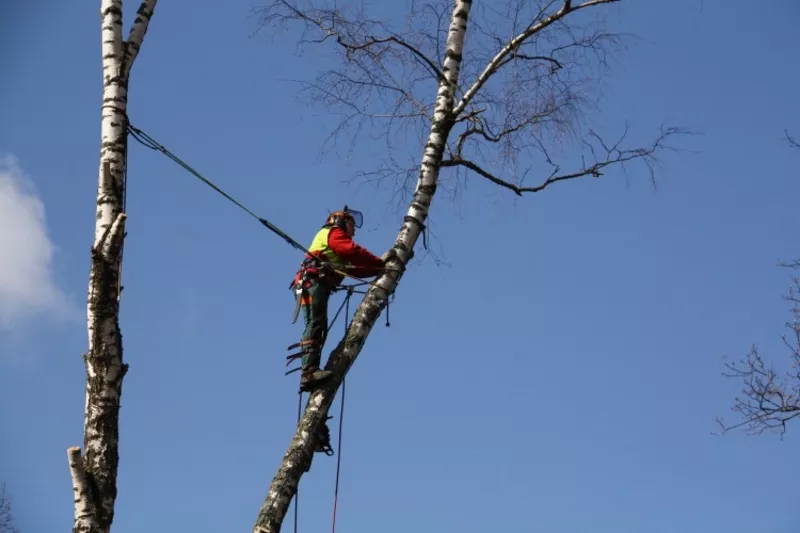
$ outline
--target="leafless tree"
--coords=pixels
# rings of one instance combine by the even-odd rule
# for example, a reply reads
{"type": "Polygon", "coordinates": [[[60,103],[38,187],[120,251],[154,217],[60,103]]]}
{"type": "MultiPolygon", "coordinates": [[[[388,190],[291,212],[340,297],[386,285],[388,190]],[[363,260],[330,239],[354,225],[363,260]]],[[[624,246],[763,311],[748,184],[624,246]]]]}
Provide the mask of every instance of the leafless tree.
{"type": "MultiPolygon", "coordinates": [[[[787,333],[782,336],[783,342],[789,353],[790,371],[778,372],[771,363],[766,362],[756,346],[751,347],[750,352],[739,361],[725,364],[726,370],[723,375],[742,381],[741,393],[735,398],[731,410],[736,414],[737,422],[728,425],[719,417],[717,421],[723,433],[735,429],[741,429],[750,434],[760,434],[768,432],[784,434],[787,428],[787,423],[800,415],[800,276],[792,276],[788,295],[783,298],[791,303],[791,319],[786,323],[787,333]]],[[[800,270],[800,258],[780,266],[795,270],[800,270]]]]}
{"type": "MultiPolygon", "coordinates": [[[[777,371],[772,364],[765,361],[757,347],[753,345],[747,355],[739,361],[725,363],[726,370],[722,375],[742,381],[741,394],[735,397],[731,410],[736,416],[737,421],[731,424],[725,423],[723,419],[718,417],[717,422],[723,434],[735,429],[740,429],[751,435],[758,435],[766,432],[784,435],[786,431],[788,422],[800,415],[800,276],[795,275],[791,277],[788,293],[784,298],[791,306],[791,319],[784,325],[789,332],[782,336],[782,340],[789,353],[790,370],[782,372],[777,371]]],[[[779,266],[796,271],[800,270],[800,258],[787,263],[780,263],[779,266]]],[[[785,136],[790,147],[800,149],[800,144],[785,130],[785,136]]]]}
{"type": "Polygon", "coordinates": [[[16,526],[12,511],[10,496],[6,490],[5,485],[0,488],[0,533],[20,533],[16,526]]]}
{"type": "Polygon", "coordinates": [[[385,140],[387,154],[383,165],[360,175],[369,180],[392,180],[408,200],[406,213],[394,245],[383,255],[389,269],[370,288],[355,313],[349,330],[333,351],[325,368],[334,374],[323,388],[311,393],[296,432],[272,482],[253,529],[255,533],[277,533],[303,473],[310,467],[318,429],[323,422],[344,376],[354,362],[413,255],[417,239],[426,226],[431,202],[438,189],[458,193],[458,185],[472,175],[521,197],[565,181],[600,177],[613,168],[638,161],[652,179],[657,154],[668,147],[667,140],[683,131],[666,127],[646,146],[625,145],[626,125],[618,138],[609,141],[594,130],[585,128],[585,115],[596,99],[592,94],[622,36],[605,31],[600,9],[617,0],[519,0],[474,3],[470,0],[410,0],[407,19],[397,24],[373,18],[361,8],[339,1],[321,5],[312,0],[273,0],[256,11],[262,27],[301,27],[300,43],[328,46],[336,56],[333,67],[302,83],[301,93],[340,118],[328,141],[334,147],[343,137],[385,140]],[[564,169],[556,160],[571,157],[576,166],[564,169]]]}
{"type": "Polygon", "coordinates": [[[113,521],[117,487],[119,409],[123,378],[128,366],[123,363],[122,338],[119,325],[122,255],[126,217],[125,202],[128,120],[127,114],[128,92],[131,69],[138,54],[158,0],[142,0],[127,39],[123,38],[122,0],[100,0],[103,80],[99,176],[96,200],[96,223],[91,253],[87,307],[88,351],[84,356],[87,374],[84,422],[84,454],[78,446],[68,448],[68,457],[73,486],[75,508],[73,533],[109,533],[113,521]]]}

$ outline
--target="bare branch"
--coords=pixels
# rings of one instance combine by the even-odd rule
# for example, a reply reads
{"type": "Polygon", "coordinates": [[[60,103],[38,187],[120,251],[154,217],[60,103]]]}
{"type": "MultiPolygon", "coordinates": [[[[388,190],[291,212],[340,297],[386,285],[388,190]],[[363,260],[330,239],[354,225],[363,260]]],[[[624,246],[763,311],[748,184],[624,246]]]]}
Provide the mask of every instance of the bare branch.
{"type": "MultiPolygon", "coordinates": [[[[734,399],[732,409],[740,421],[727,426],[722,419],[716,418],[722,433],[741,428],[751,434],[760,434],[766,432],[778,432],[781,436],[786,433],[787,423],[800,415],[800,276],[792,276],[788,293],[783,299],[791,304],[791,320],[784,325],[790,332],[782,336],[782,340],[790,355],[791,367],[781,378],[772,367],[767,367],[757,348],[753,346],[750,352],[743,360],[736,363],[726,363],[727,372],[723,376],[737,378],[743,382],[741,394],[734,399]]],[[[788,262],[779,262],[779,267],[800,270],[800,257],[788,262]]],[[[790,146],[800,149],[800,145],[785,129],[785,136],[790,146]]]]}
{"type": "MultiPolygon", "coordinates": [[[[669,148],[665,142],[668,137],[688,132],[672,127],[663,129],[657,139],[648,147],[629,149],[619,148],[625,137],[625,133],[614,145],[609,146],[594,132],[589,133],[600,146],[597,147],[587,143],[590,152],[595,156],[594,161],[580,169],[566,174],[559,174],[560,169],[557,165],[550,176],[538,185],[530,187],[521,186],[499,178],[479,166],[475,162],[461,158],[458,150],[455,156],[442,162],[443,167],[461,166],[469,169],[499,186],[509,189],[519,196],[527,192],[533,193],[538,192],[557,182],[586,177],[600,178],[605,168],[614,165],[621,165],[634,160],[642,160],[647,165],[652,177],[653,173],[652,163],[658,151],[669,148]],[[602,158],[597,158],[598,148],[602,148],[604,154],[602,158]]],[[[503,135],[489,136],[480,131],[488,139],[496,143],[503,135]]],[[[479,130],[470,130],[476,134],[479,130]]]]}
{"type": "Polygon", "coordinates": [[[302,21],[312,27],[316,27],[322,35],[311,42],[321,43],[331,37],[335,38],[336,42],[350,54],[371,49],[383,44],[394,43],[411,53],[413,58],[427,68],[435,80],[439,80],[444,76],[435,62],[419,49],[406,41],[399,35],[389,30],[384,24],[373,21],[369,23],[353,23],[346,18],[337,10],[313,9],[308,11],[302,11],[294,4],[286,0],[276,0],[272,5],[259,11],[261,15],[261,24],[265,25],[279,21],[284,22],[292,20],[302,21]],[[384,30],[385,35],[378,37],[369,32],[374,29],[384,30]]]}
{"type": "Polygon", "coordinates": [[[485,170],[475,163],[471,161],[459,158],[444,160],[440,163],[442,167],[462,166],[467,168],[496,184],[514,191],[517,195],[522,196],[523,190],[516,186],[492,175],[492,174],[485,170]]]}
{"type": "MultiPolygon", "coordinates": [[[[600,75],[587,71],[596,67],[604,69],[607,64],[608,47],[618,45],[618,36],[602,31],[598,24],[577,26],[563,19],[533,35],[498,62],[509,67],[498,71],[491,81],[484,84],[455,122],[464,128],[456,132],[454,143],[448,146],[448,153],[453,160],[461,159],[469,161],[501,180],[516,187],[522,187],[521,177],[540,172],[527,159],[532,155],[542,156],[550,164],[547,145],[553,145],[560,150],[570,141],[576,140],[585,145],[578,130],[592,104],[590,92],[600,75]],[[511,180],[500,176],[512,174],[511,180]]],[[[503,19],[541,20],[555,1],[527,15],[520,11],[525,2],[519,2],[515,11],[496,14],[503,19]]],[[[489,57],[475,76],[475,80],[484,73],[486,64],[497,60],[496,56],[489,57]]],[[[509,42],[495,35],[486,34],[502,48],[509,42]]]]}
{"type": "Polygon", "coordinates": [[[552,57],[546,56],[531,56],[513,51],[512,54],[502,61],[497,67],[497,69],[515,60],[539,61],[548,62],[551,64],[551,68],[554,73],[557,70],[563,68],[563,66],[559,61],[552,57]]]}
{"type": "Polygon", "coordinates": [[[368,186],[387,179],[395,182],[394,196],[410,195],[398,236],[384,259],[397,273],[378,277],[359,305],[349,329],[324,366],[333,373],[328,382],[313,394],[259,512],[254,529],[257,533],[277,532],[313,453],[313,433],[326,419],[332,399],[396,287],[424,231],[434,196],[452,190],[455,197],[459,180],[449,189],[442,168],[465,169],[517,194],[539,191],[556,182],[586,176],[601,176],[607,167],[641,159],[651,171],[656,152],[667,148],[664,139],[682,132],[676,128],[664,129],[656,140],[642,148],[624,148],[621,140],[609,144],[594,132],[576,137],[584,155],[576,171],[562,174],[545,147],[548,141],[563,147],[565,138],[578,131],[585,110],[591,103],[588,87],[596,85],[598,77],[591,68],[606,68],[606,46],[616,43],[616,35],[599,31],[597,23],[573,24],[568,15],[588,7],[612,3],[618,0],[590,0],[576,5],[564,0],[509,0],[507,9],[495,1],[477,4],[467,0],[453,0],[448,18],[443,11],[444,2],[412,2],[404,31],[368,17],[351,4],[343,8],[321,9],[311,0],[270,0],[270,6],[259,10],[261,26],[297,24],[303,27],[300,43],[329,44],[339,63],[304,84],[314,99],[341,120],[332,133],[334,137],[347,130],[381,130],[374,138],[386,141],[387,155],[376,171],[374,166],[359,175],[368,186]],[[538,155],[556,169],[536,187],[525,186],[524,179],[531,167],[519,179],[498,177],[497,161],[507,165],[525,150],[538,155]],[[396,151],[414,152],[412,163],[396,155],[396,151]]]}
{"type": "Polygon", "coordinates": [[[124,56],[122,62],[122,74],[124,81],[129,79],[131,69],[140,49],[158,0],[142,0],[127,40],[123,45],[124,51],[124,56]]]}
{"type": "Polygon", "coordinates": [[[785,130],[785,136],[790,146],[794,148],[800,149],[800,142],[799,142],[789,134],[788,130],[785,130]]]}
{"type": "MultiPolygon", "coordinates": [[[[385,138],[387,147],[391,153],[393,145],[402,146],[409,131],[418,131],[430,120],[435,101],[430,90],[435,86],[442,74],[441,70],[421,46],[425,44],[424,36],[413,34],[407,36],[391,29],[386,23],[368,18],[360,13],[349,15],[342,10],[317,8],[312,5],[301,9],[300,3],[286,0],[275,0],[266,7],[256,10],[261,27],[300,23],[304,28],[301,43],[334,43],[336,51],[341,54],[342,67],[322,72],[314,82],[302,82],[305,94],[342,119],[324,143],[335,145],[338,137],[346,133],[368,131],[372,139],[385,138]]],[[[357,135],[351,135],[351,147],[355,145],[357,135]]]]}
{"type": "Polygon", "coordinates": [[[444,77],[442,72],[433,61],[417,49],[406,42],[396,35],[389,35],[391,36],[381,38],[369,36],[365,42],[358,44],[349,44],[344,42],[341,37],[336,38],[338,43],[350,51],[354,51],[366,49],[375,45],[384,43],[393,42],[410,51],[414,57],[421,61],[423,65],[429,68],[433,76],[438,80],[444,77]]]}
{"type": "MultiPolygon", "coordinates": [[[[780,376],[774,368],[766,365],[757,348],[753,346],[747,356],[741,361],[725,364],[727,371],[722,375],[743,381],[740,395],[735,398],[732,408],[739,421],[728,426],[718,417],[717,422],[723,434],[735,429],[741,429],[750,434],[761,434],[765,432],[776,432],[782,435],[786,432],[788,422],[800,416],[800,277],[794,276],[791,281],[789,293],[783,298],[792,304],[792,320],[785,325],[789,332],[781,338],[790,354],[791,370],[780,376]]],[[[800,258],[788,263],[779,263],[780,266],[800,270],[800,258]]]]}
{"type": "Polygon", "coordinates": [[[466,108],[475,96],[494,74],[504,65],[510,62],[508,57],[517,51],[528,39],[575,11],[596,5],[613,3],[620,0],[591,0],[573,7],[572,1],[565,1],[559,10],[542,18],[543,12],[540,12],[537,16],[524,31],[514,37],[495,55],[465,94],[454,109],[454,116],[458,117],[466,108]]]}
{"type": "Polygon", "coordinates": [[[786,433],[786,423],[800,415],[800,399],[795,386],[789,382],[793,377],[790,373],[781,379],[772,367],[767,367],[757,349],[753,347],[747,357],[736,363],[726,363],[727,372],[722,374],[726,377],[731,377],[743,380],[742,394],[735,398],[732,410],[740,420],[736,423],[727,426],[720,417],[717,421],[723,433],[736,429],[744,428],[747,433],[755,435],[770,432],[786,433]]]}

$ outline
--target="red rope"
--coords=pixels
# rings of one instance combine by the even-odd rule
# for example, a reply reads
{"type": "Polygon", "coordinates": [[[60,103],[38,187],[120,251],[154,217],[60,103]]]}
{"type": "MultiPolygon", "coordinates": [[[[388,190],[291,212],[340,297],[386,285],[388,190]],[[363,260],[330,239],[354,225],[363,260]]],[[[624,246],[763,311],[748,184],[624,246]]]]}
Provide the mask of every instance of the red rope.
{"type": "Polygon", "coordinates": [[[342,386],[342,398],[341,403],[339,424],[338,441],[337,447],[338,451],[335,486],[334,499],[332,523],[332,533],[335,533],[336,523],[336,516],[338,501],[339,486],[341,462],[342,446],[342,430],[344,410],[345,394],[346,382],[343,377],[342,386]]]}
{"type": "MultiPolygon", "coordinates": [[[[299,485],[298,485],[295,496],[294,500],[294,533],[298,533],[298,516],[299,494],[299,485]]],[[[300,422],[302,409],[302,392],[298,392],[297,422],[298,427],[300,422]]]]}
{"type": "MultiPolygon", "coordinates": [[[[346,381],[343,376],[341,390],[342,394],[338,434],[338,452],[336,472],[334,498],[332,522],[332,533],[335,533],[339,488],[341,465],[343,417],[344,413],[346,386],[346,381]]],[[[298,527],[298,513],[299,485],[294,500],[294,533],[297,533],[298,527]]],[[[349,315],[349,301],[354,291],[351,285],[348,289],[348,293],[343,304],[345,306],[345,316],[349,315]]],[[[302,409],[302,393],[299,393],[297,416],[297,424],[299,425],[302,409]]],[[[349,324],[346,318],[344,323],[346,336],[349,324]]],[[[334,318],[333,323],[341,310],[341,307],[334,318]]],[[[332,323],[327,327],[330,330],[332,323]]]]}
{"type": "MultiPolygon", "coordinates": [[[[338,497],[341,465],[342,445],[342,433],[346,387],[346,380],[343,376],[341,393],[342,392],[339,422],[337,447],[338,451],[336,472],[334,498],[332,521],[332,533],[335,533],[336,523],[336,516],[338,504],[338,497]]],[[[345,302],[346,307],[345,312],[345,337],[348,330],[349,302],[353,289],[351,288],[348,293],[345,302]]]]}

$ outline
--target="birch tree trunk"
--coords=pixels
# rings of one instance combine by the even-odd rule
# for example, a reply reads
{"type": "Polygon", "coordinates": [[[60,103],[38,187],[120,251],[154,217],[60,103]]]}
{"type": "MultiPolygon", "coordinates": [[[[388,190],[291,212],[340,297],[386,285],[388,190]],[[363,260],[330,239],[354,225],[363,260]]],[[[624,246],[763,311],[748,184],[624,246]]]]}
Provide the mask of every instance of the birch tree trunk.
{"type": "MultiPolygon", "coordinates": [[[[603,63],[603,45],[616,39],[588,23],[585,29],[564,19],[579,11],[619,0],[588,0],[575,4],[570,0],[554,0],[509,2],[507,14],[493,4],[482,13],[473,10],[472,0],[453,0],[443,57],[438,47],[448,19],[444,10],[438,18],[440,2],[434,0],[414,9],[420,20],[396,33],[389,24],[366,17],[361,11],[350,18],[343,9],[320,7],[316,1],[273,0],[269,6],[260,10],[262,24],[281,27],[296,21],[304,28],[302,42],[335,42],[343,56],[342,66],[325,70],[311,86],[323,105],[341,111],[343,118],[338,128],[370,126],[375,122],[419,124],[421,133],[428,132],[420,167],[379,169],[370,177],[417,175],[417,183],[396,242],[384,256],[388,269],[373,284],[358,307],[346,335],[333,350],[325,367],[334,374],[317,391],[313,392],[257,516],[253,533],[278,533],[302,475],[310,468],[316,443],[316,430],[324,420],[344,377],[362,349],[367,338],[414,253],[415,244],[425,227],[442,168],[464,169],[518,195],[538,192],[563,181],[602,176],[607,169],[635,161],[643,162],[654,180],[652,165],[656,153],[666,147],[666,139],[684,132],[678,128],[666,128],[650,145],[634,148],[623,147],[624,137],[609,143],[593,131],[579,141],[581,166],[566,172],[548,155],[543,137],[575,129],[581,115],[581,67],[596,58],[603,63]],[[488,147],[489,158],[508,162],[513,172],[516,155],[533,145],[544,163],[527,169],[539,173],[549,166],[553,172],[536,186],[524,186],[526,171],[515,180],[502,179],[499,173],[480,160],[482,150],[474,146],[488,147]],[[466,53],[465,42],[469,18],[481,17],[480,30],[473,33],[466,53]],[[435,80],[437,89],[435,102],[428,86],[421,90],[420,80],[435,80]],[[510,23],[510,31],[488,30],[503,23],[510,23]],[[509,75],[497,77],[503,69],[509,75]]],[[[389,139],[391,126],[381,133],[389,139]]]]}
{"type": "Polygon", "coordinates": [[[376,280],[358,307],[346,336],[333,351],[325,368],[334,372],[325,387],[312,393],[293,439],[272,482],[255,524],[254,533],[278,533],[292,499],[295,495],[301,477],[310,465],[314,451],[316,429],[324,420],[345,374],[358,356],[370,332],[402,274],[402,270],[412,257],[414,246],[424,226],[436,187],[447,139],[454,122],[453,111],[468,20],[472,4],[471,0],[455,0],[450,22],[445,54],[439,81],[435,109],[421,163],[416,189],[395,244],[387,255],[387,267],[393,270],[376,280]]]}
{"type": "Polygon", "coordinates": [[[84,356],[87,374],[84,425],[84,453],[77,447],[68,448],[68,455],[75,499],[74,533],[108,533],[113,521],[116,496],[119,439],[118,420],[123,378],[127,369],[122,356],[122,337],[118,321],[121,286],[122,251],[125,232],[125,196],[127,156],[127,108],[129,76],[158,0],[143,0],[127,40],[122,39],[122,0],[101,0],[101,16],[103,91],[102,104],[100,160],[96,207],[96,224],[91,256],[87,304],[88,351],[84,356]]]}

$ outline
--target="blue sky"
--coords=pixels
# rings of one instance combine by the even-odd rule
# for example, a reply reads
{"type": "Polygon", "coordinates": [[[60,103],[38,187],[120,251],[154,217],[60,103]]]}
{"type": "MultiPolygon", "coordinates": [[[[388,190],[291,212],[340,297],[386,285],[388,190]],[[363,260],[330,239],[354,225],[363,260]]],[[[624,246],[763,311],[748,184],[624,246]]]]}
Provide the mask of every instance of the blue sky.
{"type": "MultiPolygon", "coordinates": [[[[789,1],[767,3],[675,0],[621,3],[607,11],[612,28],[639,36],[619,58],[594,124],[613,132],[630,119],[632,141],[646,142],[663,119],[704,133],[680,143],[689,151],[664,158],[656,191],[645,178],[610,173],[601,180],[569,183],[520,200],[473,178],[459,205],[437,197],[431,214],[437,253],[451,265],[438,267],[429,258],[415,263],[403,279],[391,312],[391,328],[378,324],[349,376],[338,528],[343,532],[486,531],[702,533],[796,532],[797,431],[778,437],[714,436],[714,416],[726,413],[739,384],[720,377],[723,356],[739,357],[754,343],[782,364],[788,274],[775,263],[797,256],[798,153],[783,140],[784,127],[800,132],[794,29],[800,21],[800,5],[789,1]]],[[[124,382],[116,533],[181,530],[199,532],[248,531],[294,430],[296,376],[283,377],[285,347],[298,339],[302,325],[290,325],[293,302],[287,287],[300,256],[159,154],[131,145],[122,324],[129,372],[124,382]]],[[[3,204],[1,231],[14,252],[3,256],[5,293],[0,325],[0,479],[8,484],[23,533],[70,528],[73,503],[65,449],[82,442],[85,330],[83,318],[99,149],[100,57],[99,3],[82,8],[40,0],[0,11],[3,80],[0,96],[0,149],[5,188],[26,201],[3,204]]],[[[131,120],[302,242],[309,242],[329,210],[348,202],[366,213],[357,241],[381,254],[393,241],[402,218],[391,206],[391,186],[376,190],[344,183],[368,155],[360,146],[351,158],[317,157],[330,120],[292,97],[296,86],[285,80],[311,76],[325,65],[310,53],[297,57],[294,36],[255,35],[246,2],[164,1],[159,6],[131,78],[131,120]]],[[[301,529],[329,528],[335,460],[319,456],[301,484],[301,529]]],[[[126,0],[127,21],[137,6],[126,0]]]]}

